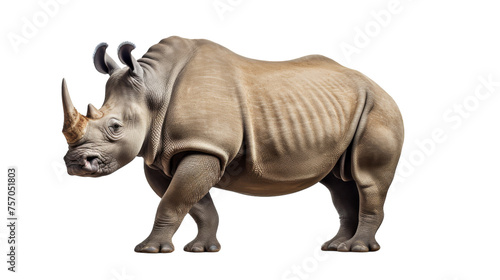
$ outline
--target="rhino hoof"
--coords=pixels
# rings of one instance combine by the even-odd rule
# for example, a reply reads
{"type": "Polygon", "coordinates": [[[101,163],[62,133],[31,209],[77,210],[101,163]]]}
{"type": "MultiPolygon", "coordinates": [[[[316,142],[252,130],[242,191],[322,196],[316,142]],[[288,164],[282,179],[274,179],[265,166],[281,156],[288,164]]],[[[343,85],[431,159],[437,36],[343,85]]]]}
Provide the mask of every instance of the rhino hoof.
{"type": "Polygon", "coordinates": [[[144,253],[170,253],[174,251],[174,249],[173,245],[169,244],[155,244],[141,243],[135,247],[135,252],[144,253]]]}
{"type": "Polygon", "coordinates": [[[346,252],[362,252],[377,251],[380,249],[380,245],[376,242],[374,238],[366,239],[358,238],[354,237],[349,240],[341,243],[337,246],[337,251],[346,252]]]}
{"type": "Polygon", "coordinates": [[[210,242],[206,241],[206,242],[199,241],[195,239],[184,247],[184,251],[189,252],[218,252],[220,249],[220,244],[216,241],[210,242]]]}
{"type": "Polygon", "coordinates": [[[350,239],[349,237],[339,237],[341,238],[335,237],[337,238],[333,238],[333,239],[326,242],[321,246],[321,250],[326,251],[337,251],[338,246],[344,242],[350,239]]]}

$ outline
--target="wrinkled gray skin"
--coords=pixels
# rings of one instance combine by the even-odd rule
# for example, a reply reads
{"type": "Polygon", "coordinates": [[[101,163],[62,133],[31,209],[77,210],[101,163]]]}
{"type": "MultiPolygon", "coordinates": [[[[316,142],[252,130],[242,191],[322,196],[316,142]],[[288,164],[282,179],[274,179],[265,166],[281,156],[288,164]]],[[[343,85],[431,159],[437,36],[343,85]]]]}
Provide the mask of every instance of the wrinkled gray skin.
{"type": "MultiPolygon", "coordinates": [[[[81,139],[74,143],[69,144],[70,151],[65,157],[65,161],[70,175],[97,177],[110,174],[131,161],[140,154],[143,143],[148,131],[149,122],[151,117],[144,100],[134,92],[135,88],[111,79],[107,87],[106,101],[104,106],[100,110],[104,116],[100,118],[93,118],[88,114],[89,119],[85,133],[81,139]]],[[[128,75],[126,69],[117,70],[117,72],[128,75]]]]}
{"type": "Polygon", "coordinates": [[[210,41],[170,37],[155,45],[138,61],[130,54],[134,47],[131,43],[122,43],[118,52],[119,60],[127,66],[121,69],[106,53],[106,44],[98,45],[94,57],[94,65],[99,72],[111,75],[106,85],[105,103],[99,110],[89,104],[87,116],[80,115],[72,104],[64,80],[62,89],[65,120],[63,131],[70,148],[64,159],[70,175],[97,177],[112,173],[137,157],[143,157],[146,179],[156,194],[161,197],[152,231],[148,237],[134,249],[139,253],[173,252],[172,237],[186,214],[190,214],[198,225],[198,236],[183,249],[193,252],[213,252],[221,250],[216,237],[218,216],[209,193],[211,186],[251,195],[264,196],[283,195],[301,190],[320,182],[328,188],[340,217],[340,228],[337,235],[323,245],[322,250],[354,251],[365,252],[380,249],[374,236],[383,219],[383,204],[400,156],[403,140],[403,124],[397,105],[379,86],[363,75],[322,56],[309,56],[286,62],[264,62],[241,57],[210,41]]]}

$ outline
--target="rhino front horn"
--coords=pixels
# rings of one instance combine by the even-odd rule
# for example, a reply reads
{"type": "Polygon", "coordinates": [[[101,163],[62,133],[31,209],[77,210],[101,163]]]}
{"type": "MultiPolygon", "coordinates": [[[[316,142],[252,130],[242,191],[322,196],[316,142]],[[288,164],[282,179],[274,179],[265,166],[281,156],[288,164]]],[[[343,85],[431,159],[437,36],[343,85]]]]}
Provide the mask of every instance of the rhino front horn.
{"type": "Polygon", "coordinates": [[[64,114],[64,123],[62,131],[67,140],[68,144],[74,143],[81,139],[85,133],[86,128],[88,120],[87,118],[79,113],[73,105],[67,87],[65,79],[63,79],[62,84],[62,99],[64,114]]]}

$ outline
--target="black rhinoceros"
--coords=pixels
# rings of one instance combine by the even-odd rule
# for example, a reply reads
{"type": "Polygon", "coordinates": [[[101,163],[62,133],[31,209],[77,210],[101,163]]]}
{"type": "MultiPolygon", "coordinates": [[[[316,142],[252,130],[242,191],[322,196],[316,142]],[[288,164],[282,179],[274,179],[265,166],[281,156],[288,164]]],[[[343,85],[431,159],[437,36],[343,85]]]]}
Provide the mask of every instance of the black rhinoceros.
{"type": "Polygon", "coordinates": [[[144,158],[144,167],[147,180],[155,192],[161,199],[151,234],[134,249],[139,253],[173,252],[172,237],[188,212],[198,224],[198,236],[183,249],[194,252],[213,252],[221,249],[216,237],[218,215],[209,193],[210,188],[215,187],[255,196],[275,196],[297,192],[320,182],[328,188],[340,217],[340,228],[337,235],[323,245],[322,250],[355,251],[377,251],[380,247],[374,237],[383,219],[383,205],[400,156],[403,140],[403,121],[397,105],[383,89],[361,73],[347,68],[324,56],[314,55],[283,62],[269,62],[245,58],[211,41],[169,37],[152,46],[139,61],[131,55],[134,45],[127,42],[119,46],[118,57],[127,67],[121,68],[106,53],[107,44],[98,44],[94,56],[94,65],[99,72],[110,75],[105,91],[105,101],[100,110],[89,104],[86,116],[79,114],[71,102],[64,79],[62,89],[64,113],[63,131],[70,148],[64,158],[69,175],[97,177],[110,174],[139,156],[144,158]]]}

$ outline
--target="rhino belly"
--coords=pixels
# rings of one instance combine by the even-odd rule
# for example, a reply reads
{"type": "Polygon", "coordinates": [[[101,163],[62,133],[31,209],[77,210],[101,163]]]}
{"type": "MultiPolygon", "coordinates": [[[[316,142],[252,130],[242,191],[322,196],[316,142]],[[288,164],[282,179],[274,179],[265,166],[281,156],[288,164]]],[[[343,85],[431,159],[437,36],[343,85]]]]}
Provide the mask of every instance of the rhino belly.
{"type": "Polygon", "coordinates": [[[276,157],[266,162],[257,165],[248,158],[244,158],[236,159],[227,166],[224,176],[216,187],[245,194],[259,196],[272,196],[288,194],[302,190],[315,184],[327,175],[333,168],[341,154],[337,153],[332,149],[321,153],[312,151],[309,153],[295,154],[284,157],[276,157]]]}

